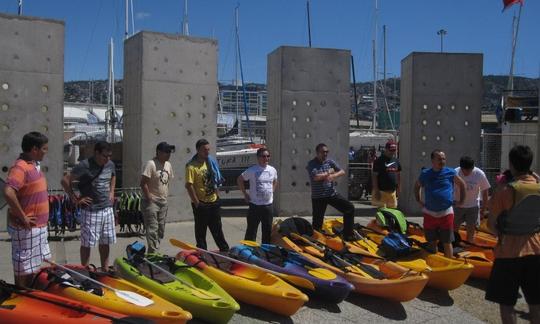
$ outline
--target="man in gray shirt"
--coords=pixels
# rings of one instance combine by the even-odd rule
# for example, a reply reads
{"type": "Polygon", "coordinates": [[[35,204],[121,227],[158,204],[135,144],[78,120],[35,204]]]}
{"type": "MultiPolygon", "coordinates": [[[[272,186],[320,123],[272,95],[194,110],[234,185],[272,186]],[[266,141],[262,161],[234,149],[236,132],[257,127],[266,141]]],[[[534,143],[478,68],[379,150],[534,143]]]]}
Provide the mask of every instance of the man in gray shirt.
{"type": "Polygon", "coordinates": [[[114,162],[110,161],[112,154],[112,149],[111,144],[103,141],[95,143],[94,150],[94,156],[84,160],[77,164],[70,173],[64,176],[61,183],[64,189],[72,201],[81,207],[81,246],[80,251],[81,265],[88,266],[90,257],[91,247],[95,247],[99,242],[99,249],[101,265],[102,269],[107,271],[109,263],[109,245],[116,243],[115,223],[113,207],[115,183],[116,179],[114,162]],[[78,181],[78,188],[81,195],[75,195],[72,184],[74,181],[78,181]]]}

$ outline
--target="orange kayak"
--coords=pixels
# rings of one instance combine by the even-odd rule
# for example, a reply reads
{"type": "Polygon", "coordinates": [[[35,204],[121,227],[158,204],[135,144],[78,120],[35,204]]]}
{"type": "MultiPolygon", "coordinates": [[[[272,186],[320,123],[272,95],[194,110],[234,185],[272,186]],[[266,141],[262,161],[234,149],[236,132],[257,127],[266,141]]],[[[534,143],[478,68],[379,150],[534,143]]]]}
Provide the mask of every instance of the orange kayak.
{"type": "Polygon", "coordinates": [[[296,251],[316,264],[333,272],[343,277],[355,286],[355,292],[399,302],[409,301],[417,297],[421,292],[429,280],[425,275],[403,267],[393,262],[382,260],[363,261],[353,257],[349,258],[345,256],[336,254],[337,258],[329,256],[324,247],[316,248],[309,244],[305,244],[298,240],[293,241],[286,236],[280,234],[277,226],[273,226],[272,241],[276,244],[290,250],[296,251]]]}
{"type": "Polygon", "coordinates": [[[91,323],[101,324],[102,323],[111,323],[115,320],[119,320],[126,317],[126,315],[114,312],[91,305],[41,291],[25,289],[0,281],[0,316],[1,322],[5,324],[16,323],[49,323],[53,324],[57,323],[66,324],[91,323]]]}
{"type": "Polygon", "coordinates": [[[109,289],[91,286],[91,289],[86,289],[84,284],[88,281],[82,280],[75,275],[69,276],[67,280],[58,277],[64,272],[53,267],[44,267],[36,277],[35,282],[35,287],[46,291],[50,293],[97,306],[115,312],[137,317],[148,319],[156,323],[168,324],[171,323],[184,323],[192,318],[191,314],[180,307],[164,299],[149,291],[118,277],[103,273],[93,271],[89,271],[80,265],[65,265],[64,267],[80,272],[93,279],[120,291],[124,291],[131,292],[151,300],[152,304],[145,306],[138,306],[129,302],[109,289]]]}

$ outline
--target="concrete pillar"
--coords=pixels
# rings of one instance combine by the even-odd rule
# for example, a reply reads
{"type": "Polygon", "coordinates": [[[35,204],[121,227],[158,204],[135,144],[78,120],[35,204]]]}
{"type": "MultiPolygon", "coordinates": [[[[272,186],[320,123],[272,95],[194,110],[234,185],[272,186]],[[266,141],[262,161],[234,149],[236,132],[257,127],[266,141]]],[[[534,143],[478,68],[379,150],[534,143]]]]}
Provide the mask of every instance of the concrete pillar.
{"type": "Polygon", "coordinates": [[[461,156],[468,155],[478,162],[480,157],[481,111],[483,87],[482,75],[483,63],[483,54],[449,53],[425,53],[413,52],[401,61],[401,110],[400,133],[400,161],[402,166],[399,208],[409,214],[420,214],[420,208],[415,200],[413,188],[422,167],[431,168],[430,153],[435,149],[442,149],[446,154],[448,167],[457,167],[461,156]]]}
{"type": "MultiPolygon", "coordinates": [[[[282,46],[268,55],[268,97],[267,142],[272,155],[271,164],[278,169],[279,185],[275,196],[275,206],[279,215],[311,215],[310,183],[306,168],[307,162],[315,156],[315,146],[322,141],[330,148],[330,158],[334,159],[347,172],[347,154],[349,141],[348,132],[350,109],[350,51],[346,50],[307,48],[282,46]]],[[[338,191],[346,196],[347,188],[347,176],[339,179],[338,191]]],[[[336,213],[330,209],[328,213],[336,213]]]]}
{"type": "MultiPolygon", "coordinates": [[[[63,107],[64,57],[64,23],[60,21],[29,17],[0,14],[0,83],[0,179],[6,179],[9,168],[21,152],[21,142],[23,135],[31,131],[38,131],[46,135],[49,139],[49,151],[42,164],[41,169],[46,175],[49,188],[60,188],[60,181],[63,169],[63,107]]],[[[0,229],[5,229],[6,214],[7,206],[0,211],[0,229]]]]}
{"type": "Polygon", "coordinates": [[[195,153],[195,142],[201,138],[207,138],[215,150],[216,129],[217,83],[217,42],[213,40],[150,32],[140,32],[124,42],[124,85],[125,83],[123,165],[124,187],[138,187],[143,163],[155,156],[156,145],[163,140],[176,146],[176,152],[172,154],[171,161],[175,177],[170,185],[168,221],[175,221],[193,218],[189,198],[184,187],[185,165],[195,153]]]}

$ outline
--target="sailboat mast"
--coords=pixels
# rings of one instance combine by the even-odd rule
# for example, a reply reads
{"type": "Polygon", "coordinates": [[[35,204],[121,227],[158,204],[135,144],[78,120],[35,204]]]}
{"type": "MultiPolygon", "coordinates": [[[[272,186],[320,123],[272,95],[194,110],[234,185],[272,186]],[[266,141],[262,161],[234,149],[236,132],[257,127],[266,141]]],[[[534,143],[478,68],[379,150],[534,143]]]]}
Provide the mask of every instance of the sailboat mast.
{"type": "Polygon", "coordinates": [[[312,46],[311,31],[310,11],[310,1],[308,0],[306,2],[307,15],[308,31],[308,36],[309,48],[313,47],[312,46]]]}
{"type": "Polygon", "coordinates": [[[125,28],[124,39],[127,39],[129,34],[129,0],[125,0],[125,28]]]}
{"type": "Polygon", "coordinates": [[[105,127],[106,139],[108,139],[108,126],[110,122],[111,128],[111,142],[115,142],[115,123],[116,119],[115,106],[115,100],[114,77],[114,49],[113,40],[111,37],[109,47],[109,58],[108,81],[108,87],[107,110],[105,116],[105,127]]]}
{"type": "MultiPolygon", "coordinates": [[[[238,86],[238,79],[239,81],[238,72],[238,63],[239,51],[238,46],[235,46],[236,50],[235,51],[235,73],[234,80],[235,88],[236,110],[236,118],[238,121],[239,115],[239,107],[238,86]]],[[[238,11],[238,7],[239,6],[235,7],[235,37],[237,40],[238,36],[239,22],[238,11]]]]}
{"type": "Polygon", "coordinates": [[[373,43],[373,110],[372,125],[372,129],[375,130],[377,126],[377,121],[376,123],[377,115],[377,105],[378,107],[377,100],[377,62],[376,50],[377,44],[377,30],[378,26],[377,22],[378,8],[378,0],[375,0],[374,29],[374,35],[372,43],[373,43]]]}
{"type": "Polygon", "coordinates": [[[386,69],[387,58],[386,56],[387,52],[386,43],[386,25],[383,25],[383,84],[382,89],[383,95],[387,96],[386,95],[386,74],[387,76],[386,69]]]}
{"type": "Polygon", "coordinates": [[[517,20],[515,14],[513,18],[512,31],[512,49],[511,60],[509,76],[508,85],[508,90],[510,90],[510,95],[514,89],[514,84],[513,80],[514,68],[515,54],[517,43],[517,36],[518,36],[520,20],[523,3],[520,3],[518,15],[517,20]]]}
{"type": "Polygon", "coordinates": [[[189,36],[189,32],[188,13],[188,0],[184,0],[184,12],[182,26],[182,35],[187,36],[189,36]]]}

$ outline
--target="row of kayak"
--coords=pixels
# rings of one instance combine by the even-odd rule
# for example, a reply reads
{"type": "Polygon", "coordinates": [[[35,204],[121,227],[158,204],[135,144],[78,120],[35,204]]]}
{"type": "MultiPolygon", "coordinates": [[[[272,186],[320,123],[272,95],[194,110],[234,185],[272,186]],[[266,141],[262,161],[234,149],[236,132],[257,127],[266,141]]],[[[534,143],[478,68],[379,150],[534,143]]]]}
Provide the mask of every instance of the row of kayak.
{"type": "MultiPolygon", "coordinates": [[[[356,227],[357,241],[343,241],[340,237],[341,219],[326,220],[322,232],[314,231],[309,223],[301,218],[292,218],[274,225],[272,233],[273,244],[260,244],[250,241],[243,241],[225,254],[203,250],[181,241],[172,239],[170,243],[182,249],[175,258],[157,254],[145,254],[144,246],[137,242],[127,247],[127,256],[114,260],[115,271],[101,272],[75,265],[53,265],[43,268],[35,278],[32,289],[23,289],[0,282],[0,318],[2,323],[19,323],[29,320],[66,323],[83,320],[100,323],[142,323],[146,320],[157,323],[183,323],[195,317],[213,323],[227,323],[240,307],[237,301],[254,305],[285,316],[293,315],[312,297],[324,299],[330,303],[340,303],[352,292],[403,302],[416,298],[426,285],[437,289],[450,290],[461,286],[471,275],[483,278],[490,270],[488,258],[479,251],[463,251],[469,255],[449,258],[418,248],[416,253],[390,261],[381,253],[380,244],[387,231],[374,222],[364,228],[356,227]]],[[[410,226],[410,235],[420,247],[425,241],[419,227],[410,226]]]]}

